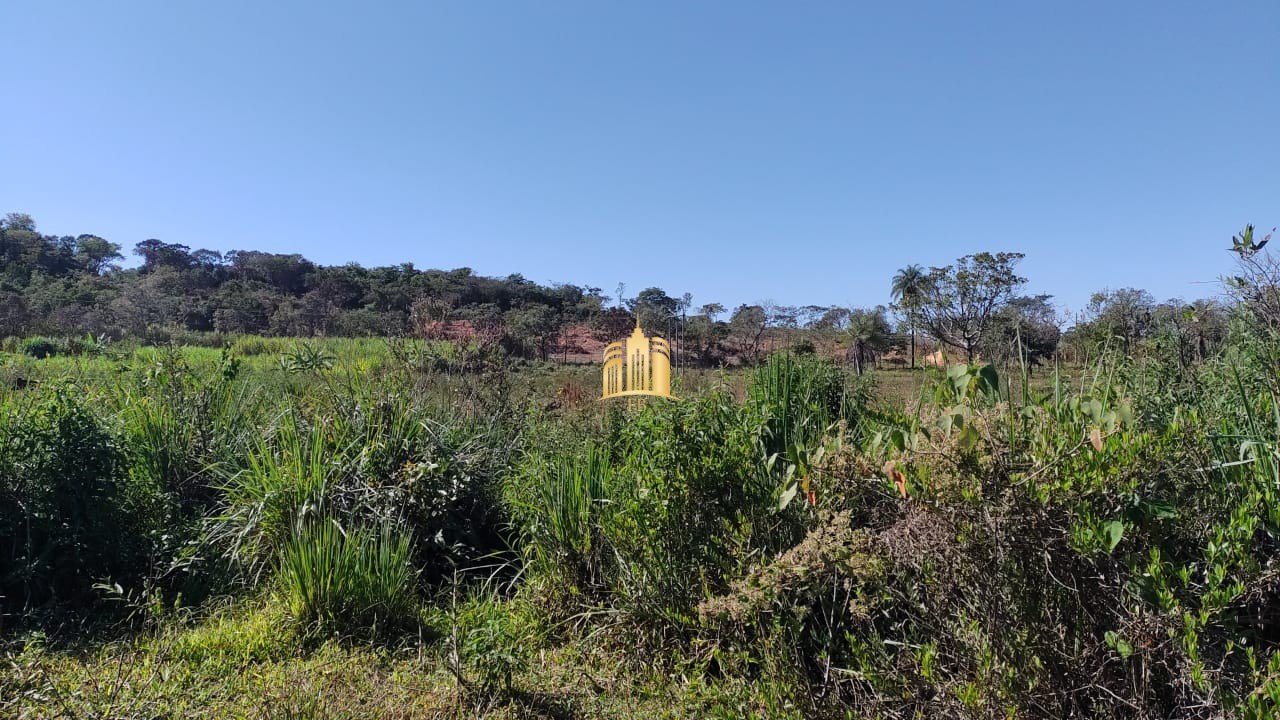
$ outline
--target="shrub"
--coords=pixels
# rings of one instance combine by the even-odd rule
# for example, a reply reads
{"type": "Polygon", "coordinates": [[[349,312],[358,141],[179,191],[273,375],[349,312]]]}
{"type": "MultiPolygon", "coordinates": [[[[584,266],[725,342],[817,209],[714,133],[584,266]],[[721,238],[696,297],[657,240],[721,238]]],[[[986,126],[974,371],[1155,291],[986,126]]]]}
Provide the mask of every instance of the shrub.
{"type": "Polygon", "coordinates": [[[805,356],[814,355],[816,351],[814,343],[810,340],[806,338],[794,343],[790,348],[791,352],[797,356],[805,356]]]}
{"type": "Polygon", "coordinates": [[[415,556],[421,559],[423,579],[430,582],[442,579],[454,564],[490,563],[492,554],[506,550],[508,521],[499,499],[499,480],[514,447],[499,417],[476,423],[448,417],[438,421],[406,389],[357,376],[328,378],[315,396],[304,396],[277,421],[275,429],[254,443],[240,467],[230,462],[222,467],[222,508],[210,532],[212,541],[256,580],[268,568],[297,522],[325,515],[355,526],[401,523],[413,530],[415,556]]]}
{"type": "Polygon", "coordinates": [[[331,331],[331,335],[342,337],[381,336],[400,334],[404,329],[404,319],[400,313],[392,312],[385,312],[361,308],[363,309],[341,310],[334,316],[331,331]]]}
{"type": "Polygon", "coordinates": [[[460,667],[455,668],[473,699],[481,700],[512,691],[514,678],[529,668],[538,634],[538,622],[531,609],[519,600],[503,601],[485,587],[471,593],[467,599],[451,608],[449,633],[455,640],[460,667]]]}
{"type": "Polygon", "coordinates": [[[517,447],[503,412],[476,419],[461,418],[456,406],[437,407],[399,384],[353,381],[330,395],[336,407],[325,411],[334,442],[351,449],[350,463],[329,491],[332,506],[340,517],[358,517],[372,523],[401,522],[413,529],[424,580],[435,583],[450,574],[454,565],[491,564],[493,554],[509,550],[509,520],[500,499],[501,480],[517,447]]]}
{"type": "Polygon", "coordinates": [[[763,465],[753,416],[721,394],[681,401],[651,404],[625,417],[613,428],[609,446],[588,445],[566,458],[531,460],[510,489],[512,506],[526,542],[526,554],[545,579],[571,597],[589,589],[588,599],[608,601],[641,626],[657,632],[690,627],[695,621],[695,606],[708,587],[721,587],[734,572],[737,550],[780,546],[793,538],[796,528],[789,517],[778,516],[772,479],[762,480],[758,469],[763,465]]]}
{"type": "Polygon", "coordinates": [[[281,354],[279,359],[280,369],[289,374],[303,374],[316,376],[333,367],[334,358],[326,353],[320,344],[304,342],[295,342],[289,350],[281,354]]]}
{"type": "Polygon", "coordinates": [[[7,609],[53,605],[78,606],[90,601],[92,584],[108,578],[125,581],[142,573],[146,568],[147,542],[128,511],[128,487],[122,475],[122,457],[107,429],[81,404],[77,388],[59,385],[28,406],[8,406],[0,416],[0,596],[7,609]]]}
{"type": "Polygon", "coordinates": [[[1237,404],[1251,419],[1208,437],[1194,407],[1140,418],[1104,367],[1075,393],[1056,383],[1051,396],[1012,406],[991,371],[964,365],[951,368],[917,414],[900,418],[844,461],[822,463],[848,512],[827,517],[807,539],[752,571],[700,608],[718,642],[732,639],[756,644],[780,636],[817,693],[864,715],[942,716],[1043,715],[1117,716],[1117,698],[1139,716],[1170,717],[1190,702],[1224,711],[1249,710],[1275,686],[1267,668],[1277,653],[1269,619],[1276,592],[1266,566],[1275,556],[1279,532],[1274,451],[1277,426],[1271,398],[1238,396],[1237,404]],[[867,493],[865,477],[887,459],[884,474],[901,480],[905,500],[881,480],[867,493]]]}
{"type": "Polygon", "coordinates": [[[248,448],[251,436],[256,435],[258,397],[253,389],[237,382],[241,362],[225,346],[213,371],[195,369],[173,348],[161,350],[136,383],[120,383],[114,399],[119,408],[120,426],[128,455],[130,476],[138,482],[152,484],[175,498],[184,509],[199,512],[209,511],[213,498],[210,468],[229,461],[238,461],[248,448]]]}
{"type": "Polygon", "coordinates": [[[59,339],[43,337],[27,338],[21,342],[20,351],[24,354],[38,359],[42,359],[67,353],[68,349],[67,343],[59,339]]]}

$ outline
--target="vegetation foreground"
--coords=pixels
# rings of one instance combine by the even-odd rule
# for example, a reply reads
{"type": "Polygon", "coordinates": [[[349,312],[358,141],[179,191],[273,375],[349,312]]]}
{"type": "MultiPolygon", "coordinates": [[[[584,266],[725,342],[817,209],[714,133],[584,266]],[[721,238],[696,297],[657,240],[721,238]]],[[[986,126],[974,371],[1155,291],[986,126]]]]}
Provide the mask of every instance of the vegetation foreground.
{"type": "Polygon", "coordinates": [[[685,370],[671,402],[600,404],[596,369],[524,360],[466,341],[237,339],[221,349],[83,341],[38,354],[25,342],[0,356],[0,716],[25,718],[332,717],[819,717],[1273,717],[1280,700],[1280,349],[1279,274],[1250,248],[1220,343],[1185,354],[1159,336],[1100,341],[1087,360],[1033,379],[1017,357],[1001,366],[963,363],[943,370],[857,372],[811,352],[776,352],[757,366],[733,371],[685,370]]]}

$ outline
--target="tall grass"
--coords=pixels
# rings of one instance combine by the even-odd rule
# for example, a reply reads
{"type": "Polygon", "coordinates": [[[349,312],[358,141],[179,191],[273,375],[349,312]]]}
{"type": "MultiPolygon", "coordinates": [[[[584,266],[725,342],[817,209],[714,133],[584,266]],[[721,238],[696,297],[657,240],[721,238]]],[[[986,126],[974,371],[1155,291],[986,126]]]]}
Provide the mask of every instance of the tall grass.
{"type": "Polygon", "coordinates": [[[865,381],[847,382],[845,374],[828,359],[808,356],[797,357],[787,353],[779,353],[772,356],[751,374],[747,389],[748,402],[762,414],[762,434],[767,452],[779,454],[794,464],[803,463],[805,449],[815,446],[842,421],[850,430],[856,427],[866,407],[868,386],[865,381]]]}
{"type": "Polygon", "coordinates": [[[263,399],[260,384],[242,381],[240,360],[225,347],[214,357],[208,358],[211,367],[193,362],[186,353],[174,347],[155,352],[139,375],[117,384],[107,399],[115,411],[129,461],[129,474],[138,482],[149,483],[169,494],[187,511],[206,512],[213,499],[211,466],[236,461],[249,446],[252,437],[260,437],[259,410],[263,399]]]}
{"type": "Polygon", "coordinates": [[[557,458],[532,472],[531,498],[518,509],[524,517],[526,550],[532,559],[550,569],[558,569],[575,574],[577,580],[591,583],[599,580],[600,533],[602,518],[609,502],[608,492],[613,474],[608,451],[592,443],[580,454],[557,458]]]}
{"type": "Polygon", "coordinates": [[[322,630],[376,629],[399,625],[406,620],[414,606],[414,573],[411,563],[411,537],[409,533],[396,531],[388,524],[377,528],[356,528],[345,530],[332,518],[319,518],[305,524],[285,545],[280,557],[278,577],[293,615],[298,621],[322,630]]]}
{"type": "Polygon", "coordinates": [[[747,390],[748,402],[759,415],[759,443],[764,460],[757,470],[758,482],[776,484],[774,492],[780,506],[787,506],[797,495],[813,498],[810,477],[814,465],[824,454],[831,441],[856,430],[866,406],[866,386],[861,379],[857,385],[848,384],[844,375],[829,359],[806,356],[796,357],[788,353],[776,353],[752,373],[747,390]]]}
{"type": "Polygon", "coordinates": [[[285,414],[273,437],[260,439],[246,459],[246,467],[230,474],[220,488],[224,499],[224,509],[215,519],[210,535],[215,545],[226,548],[229,558],[246,569],[255,583],[272,557],[285,543],[295,528],[324,514],[328,501],[328,490],[344,459],[342,453],[328,443],[324,429],[318,425],[308,430],[301,428],[295,414],[285,414]]]}

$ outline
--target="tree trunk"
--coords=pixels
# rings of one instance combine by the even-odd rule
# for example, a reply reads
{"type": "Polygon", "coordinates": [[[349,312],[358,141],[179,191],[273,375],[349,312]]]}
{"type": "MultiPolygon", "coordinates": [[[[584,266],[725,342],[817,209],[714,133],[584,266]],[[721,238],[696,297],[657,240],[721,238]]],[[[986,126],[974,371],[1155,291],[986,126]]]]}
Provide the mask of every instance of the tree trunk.
{"type": "Polygon", "coordinates": [[[916,366],[916,331],[913,322],[910,327],[911,337],[911,347],[910,352],[911,358],[911,363],[910,367],[914,370],[916,366]]]}

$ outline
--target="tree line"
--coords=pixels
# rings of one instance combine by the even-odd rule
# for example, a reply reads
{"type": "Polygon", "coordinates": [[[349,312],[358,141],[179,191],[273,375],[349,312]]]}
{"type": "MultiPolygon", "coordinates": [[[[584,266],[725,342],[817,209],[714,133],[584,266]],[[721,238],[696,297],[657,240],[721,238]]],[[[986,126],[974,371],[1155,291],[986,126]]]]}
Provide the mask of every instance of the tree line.
{"type": "Polygon", "coordinates": [[[194,333],[257,334],[295,337],[397,335],[466,337],[493,340],[512,353],[545,359],[574,349],[571,329],[584,329],[598,341],[624,336],[636,322],[677,342],[680,362],[706,367],[731,361],[753,362],[778,347],[840,355],[859,370],[885,363],[915,366],[922,351],[943,351],[950,360],[1024,361],[1034,366],[1061,352],[1079,354],[1100,343],[1116,342],[1130,352],[1149,340],[1173,345],[1190,360],[1205,356],[1223,337],[1229,312],[1221,303],[1210,300],[1157,302],[1147,291],[1130,288],[1098,291],[1079,318],[1060,318],[1048,295],[1023,294],[1027,280],[1016,273],[1023,253],[975,253],[941,267],[906,266],[890,280],[891,303],[868,308],[756,303],[729,308],[717,302],[694,305],[691,293],[676,296],[653,286],[628,297],[622,284],[610,295],[600,288],[564,283],[540,284],[515,273],[504,278],[480,276],[469,269],[418,269],[409,263],[377,267],[317,264],[300,255],[246,250],[219,252],[148,238],[131,250],[142,262],[126,269],[121,246],[96,235],[60,236],[41,234],[30,215],[10,212],[0,223],[0,336],[83,335],[163,341],[194,333]]]}

